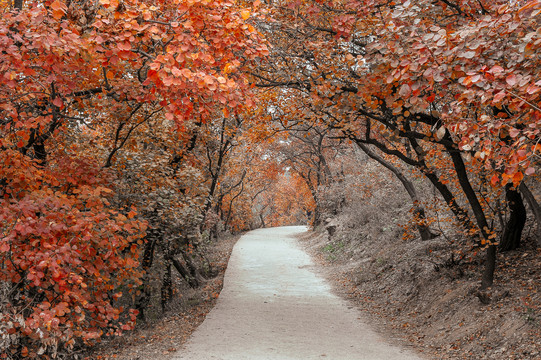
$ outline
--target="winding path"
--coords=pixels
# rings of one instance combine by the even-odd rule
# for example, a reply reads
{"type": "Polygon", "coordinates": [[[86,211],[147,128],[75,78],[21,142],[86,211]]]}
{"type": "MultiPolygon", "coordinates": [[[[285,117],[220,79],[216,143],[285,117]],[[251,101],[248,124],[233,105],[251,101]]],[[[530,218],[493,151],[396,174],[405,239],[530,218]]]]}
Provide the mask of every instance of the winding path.
{"type": "Polygon", "coordinates": [[[310,258],[297,244],[294,235],[306,231],[306,227],[282,227],[256,230],[245,234],[235,245],[225,276],[223,289],[216,305],[182,350],[173,359],[200,360],[286,360],[295,359],[302,360],[317,359],[348,360],[364,359],[371,360],[420,360],[421,358],[410,352],[389,344],[362,322],[360,312],[349,308],[345,301],[332,294],[330,286],[311,270],[314,266],[310,258]]]}

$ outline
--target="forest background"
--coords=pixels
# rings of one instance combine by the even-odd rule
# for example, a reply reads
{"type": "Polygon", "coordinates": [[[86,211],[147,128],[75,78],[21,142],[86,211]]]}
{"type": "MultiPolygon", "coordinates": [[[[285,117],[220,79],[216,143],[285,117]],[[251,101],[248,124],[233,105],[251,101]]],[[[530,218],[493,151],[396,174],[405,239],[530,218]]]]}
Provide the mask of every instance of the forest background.
{"type": "MultiPolygon", "coordinates": [[[[1,2],[0,37],[0,347],[3,358],[68,358],[105,337],[119,335],[167,310],[178,295],[179,280],[196,289],[217,273],[205,254],[221,234],[271,226],[308,223],[327,234],[321,247],[333,260],[360,253],[351,249],[388,245],[391,252],[424,248],[410,258],[429,279],[441,278],[441,269],[452,269],[451,283],[469,280],[465,296],[486,305],[511,297],[509,307],[526,323],[520,330],[532,335],[539,331],[539,251],[541,228],[538,181],[541,117],[540,91],[541,1],[383,1],[367,0],[250,2],[226,0],[177,1],[111,0],[87,1],[27,1],[1,2]],[[498,288],[498,271],[514,274],[511,280],[525,291],[514,293],[498,288]]],[[[392,272],[402,256],[380,258],[374,252],[364,257],[392,272]]],[[[405,275],[420,270],[393,271],[395,284],[412,283],[405,275]]],[[[362,265],[347,257],[356,268],[362,265]]],[[[421,296],[413,290],[407,297],[421,296]]]]}

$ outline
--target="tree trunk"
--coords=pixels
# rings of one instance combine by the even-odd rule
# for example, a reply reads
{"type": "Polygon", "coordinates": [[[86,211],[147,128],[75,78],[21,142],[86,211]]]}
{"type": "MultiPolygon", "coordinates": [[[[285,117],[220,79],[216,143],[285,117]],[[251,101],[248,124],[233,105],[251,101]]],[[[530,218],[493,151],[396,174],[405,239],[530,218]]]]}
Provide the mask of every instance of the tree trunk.
{"type": "Polygon", "coordinates": [[[320,208],[316,202],[316,205],[313,212],[313,227],[315,228],[321,224],[322,222],[320,208]]]}
{"type": "Polygon", "coordinates": [[[485,289],[492,286],[494,277],[495,267],[496,261],[497,245],[489,245],[487,249],[486,255],[485,266],[482,276],[481,289],[485,289]]]}
{"type": "Polygon", "coordinates": [[[419,198],[416,190],[412,182],[407,179],[397,168],[379,156],[374,152],[365,144],[357,142],[357,145],[370,157],[392,172],[400,181],[406,190],[412,201],[413,205],[413,210],[414,220],[422,240],[429,240],[439,236],[432,232],[427,224],[426,219],[425,210],[420,204],[419,198]]]}
{"type": "Polygon", "coordinates": [[[520,191],[526,200],[529,206],[533,213],[537,223],[536,238],[537,247],[541,247],[541,207],[536,200],[534,196],[524,182],[522,182],[519,187],[520,191]]]}
{"type": "Polygon", "coordinates": [[[195,288],[199,287],[199,283],[196,278],[192,277],[190,273],[177,259],[173,257],[173,258],[169,259],[175,268],[180,274],[188,283],[190,287],[195,288]]]}
{"type": "Polygon", "coordinates": [[[313,212],[313,217],[312,226],[315,228],[321,224],[322,222],[321,215],[322,217],[321,211],[321,207],[318,196],[317,191],[317,190],[310,181],[310,179],[311,178],[302,176],[310,191],[312,195],[315,205],[313,212]]]}
{"type": "Polygon", "coordinates": [[[150,280],[150,269],[153,263],[154,252],[156,243],[161,234],[160,232],[154,229],[150,229],[147,234],[146,241],[144,248],[143,259],[141,264],[143,272],[142,284],[139,288],[139,294],[136,298],[135,302],[135,306],[139,313],[138,316],[141,320],[146,321],[145,314],[145,310],[149,304],[151,295],[150,280]]]}
{"type": "Polygon", "coordinates": [[[191,277],[197,282],[198,286],[202,283],[203,283],[205,279],[204,278],[197,267],[193,262],[190,255],[186,254],[187,253],[181,252],[182,256],[184,260],[189,271],[191,277]]]}
{"type": "MultiPolygon", "coordinates": [[[[458,181],[471,207],[478,226],[488,246],[486,255],[485,268],[482,277],[482,282],[481,286],[483,289],[492,285],[494,276],[496,257],[496,246],[492,243],[492,239],[488,224],[482,207],[476,194],[469,181],[465,164],[464,163],[459,150],[453,146],[449,145],[445,145],[447,152],[450,156],[457,174],[458,181]]],[[[448,131],[446,131],[445,140],[452,141],[451,137],[448,131]]]]}
{"type": "Polygon", "coordinates": [[[220,142],[218,150],[218,158],[216,161],[216,166],[213,170],[212,154],[207,146],[207,157],[209,161],[208,170],[211,177],[211,184],[208,192],[207,197],[202,215],[200,226],[201,231],[205,225],[207,214],[213,204],[213,198],[217,189],[225,158],[230,149],[231,139],[235,136],[235,132],[230,136],[226,136],[226,122],[227,118],[224,117],[222,121],[220,137],[220,142]]]}
{"type": "Polygon", "coordinates": [[[244,180],[247,174],[246,170],[244,170],[240,180],[239,181],[239,182],[230,188],[229,193],[232,194],[233,189],[238,188],[236,187],[240,186],[240,189],[238,193],[234,196],[232,196],[229,202],[229,205],[226,217],[224,223],[224,229],[227,229],[232,215],[232,207],[235,200],[240,196],[241,196],[244,191],[244,180]]]}
{"type": "MultiPolygon", "coordinates": [[[[401,153],[388,148],[374,140],[365,140],[369,143],[374,145],[383,152],[390,155],[396,156],[407,164],[414,166],[429,180],[442,196],[449,208],[453,213],[461,225],[467,230],[471,230],[475,229],[475,225],[472,222],[467,211],[466,211],[458,204],[454,195],[445,184],[443,184],[436,173],[430,168],[426,164],[424,160],[424,151],[418,142],[414,137],[408,137],[408,138],[419,160],[414,160],[401,155],[401,153]]],[[[354,138],[357,142],[362,140],[354,138]]],[[[412,130],[408,126],[407,130],[412,130]]]]}
{"type": "Polygon", "coordinates": [[[171,300],[173,296],[172,278],[171,269],[171,261],[166,261],[164,274],[163,276],[161,292],[161,300],[162,312],[166,312],[166,306],[171,300]]]}
{"type": "Polygon", "coordinates": [[[315,228],[320,225],[323,221],[322,217],[321,204],[318,197],[317,190],[312,187],[310,187],[310,188],[314,202],[315,205],[313,213],[313,227],[315,228]]]}
{"type": "Polygon", "coordinates": [[[526,222],[526,210],[521,196],[518,190],[513,188],[509,183],[506,187],[506,197],[509,209],[510,209],[510,216],[503,233],[499,246],[501,251],[507,251],[516,249],[520,246],[520,242],[523,229],[526,222]]]}

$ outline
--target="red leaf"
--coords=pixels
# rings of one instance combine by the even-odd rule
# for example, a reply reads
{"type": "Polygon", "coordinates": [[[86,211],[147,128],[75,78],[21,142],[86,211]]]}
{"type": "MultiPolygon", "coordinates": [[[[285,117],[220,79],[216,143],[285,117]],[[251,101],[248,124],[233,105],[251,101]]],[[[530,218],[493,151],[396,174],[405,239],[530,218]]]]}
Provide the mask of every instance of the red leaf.
{"type": "Polygon", "coordinates": [[[411,89],[409,85],[407,84],[403,84],[400,89],[399,94],[400,96],[405,97],[409,97],[411,94],[411,89]]]}
{"type": "Polygon", "coordinates": [[[10,250],[10,246],[9,242],[4,240],[0,244],[0,252],[6,252],[10,250]]]}
{"type": "Polygon", "coordinates": [[[61,98],[58,97],[53,100],[53,105],[54,105],[60,108],[63,106],[63,102],[61,98]]]}
{"type": "Polygon", "coordinates": [[[525,170],[525,174],[529,176],[529,175],[533,175],[535,172],[535,168],[531,167],[530,167],[525,170]]]}
{"type": "Polygon", "coordinates": [[[517,83],[517,79],[515,75],[516,74],[512,74],[514,73],[510,74],[506,77],[506,81],[509,86],[513,86],[517,83]]]}
{"type": "Polygon", "coordinates": [[[520,130],[519,130],[515,128],[511,128],[509,131],[509,135],[513,138],[517,137],[520,133],[520,130]]]}

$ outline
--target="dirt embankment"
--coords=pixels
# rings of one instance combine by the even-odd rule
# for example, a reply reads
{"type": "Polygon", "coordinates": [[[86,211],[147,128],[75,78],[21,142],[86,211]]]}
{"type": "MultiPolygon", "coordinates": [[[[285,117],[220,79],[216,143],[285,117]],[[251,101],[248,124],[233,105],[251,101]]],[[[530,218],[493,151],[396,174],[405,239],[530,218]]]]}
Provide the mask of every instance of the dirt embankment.
{"type": "Polygon", "coordinates": [[[484,292],[478,291],[479,285],[481,255],[460,259],[451,254],[459,247],[451,239],[441,237],[428,241],[401,239],[401,229],[392,226],[382,227],[379,231],[363,231],[362,227],[339,218],[333,220],[334,229],[332,237],[327,232],[307,234],[300,239],[309,251],[323,266],[325,275],[334,285],[338,292],[352,300],[369,315],[382,320],[382,330],[404,340],[432,359],[541,359],[541,250],[535,249],[532,241],[527,242],[520,250],[499,255],[495,286],[484,292]]]}

